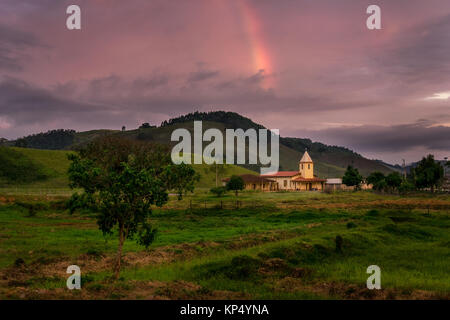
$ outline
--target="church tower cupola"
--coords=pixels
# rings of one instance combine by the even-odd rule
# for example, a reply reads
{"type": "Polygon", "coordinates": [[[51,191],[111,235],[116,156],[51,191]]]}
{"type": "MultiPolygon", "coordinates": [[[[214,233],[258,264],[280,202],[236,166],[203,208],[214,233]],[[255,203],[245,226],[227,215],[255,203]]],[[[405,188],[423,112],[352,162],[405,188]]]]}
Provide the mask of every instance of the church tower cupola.
{"type": "Polygon", "coordinates": [[[314,178],[314,165],[312,160],[307,151],[305,151],[305,152],[299,163],[299,172],[302,177],[305,178],[309,179],[314,178]]]}

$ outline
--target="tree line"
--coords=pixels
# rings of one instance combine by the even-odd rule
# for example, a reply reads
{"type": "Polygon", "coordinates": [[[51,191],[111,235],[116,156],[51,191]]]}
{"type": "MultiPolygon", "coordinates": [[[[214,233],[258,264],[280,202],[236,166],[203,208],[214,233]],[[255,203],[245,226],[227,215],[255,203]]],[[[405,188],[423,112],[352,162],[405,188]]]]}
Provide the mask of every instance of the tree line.
{"type": "MultiPolygon", "coordinates": [[[[440,163],[436,162],[433,155],[428,155],[419,162],[416,167],[412,168],[406,177],[395,171],[386,175],[381,172],[372,172],[365,180],[366,184],[371,184],[373,189],[382,192],[386,192],[395,193],[393,192],[405,193],[416,190],[429,190],[432,192],[441,187],[444,181],[444,169],[440,163]]],[[[353,186],[357,189],[359,189],[364,180],[358,170],[352,166],[348,166],[342,180],[342,183],[349,186],[353,186]]]]}

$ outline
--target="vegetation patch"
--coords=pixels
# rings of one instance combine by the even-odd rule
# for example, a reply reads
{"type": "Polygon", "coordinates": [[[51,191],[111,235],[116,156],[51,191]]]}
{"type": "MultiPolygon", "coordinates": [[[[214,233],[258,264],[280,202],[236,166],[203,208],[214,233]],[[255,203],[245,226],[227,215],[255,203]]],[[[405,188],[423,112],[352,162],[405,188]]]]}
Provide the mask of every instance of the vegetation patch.
{"type": "Polygon", "coordinates": [[[13,149],[5,147],[0,147],[0,184],[3,179],[3,183],[28,183],[38,181],[42,181],[48,178],[48,176],[42,167],[34,162],[29,158],[23,154],[13,149]]]}

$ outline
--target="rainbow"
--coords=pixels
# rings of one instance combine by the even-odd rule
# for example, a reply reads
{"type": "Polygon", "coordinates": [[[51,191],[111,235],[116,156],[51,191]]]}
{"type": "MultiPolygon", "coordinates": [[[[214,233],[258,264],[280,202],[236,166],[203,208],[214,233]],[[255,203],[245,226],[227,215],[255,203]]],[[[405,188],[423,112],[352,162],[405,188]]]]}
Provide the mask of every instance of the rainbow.
{"type": "Polygon", "coordinates": [[[247,0],[238,0],[237,3],[239,7],[239,10],[242,14],[243,24],[248,37],[251,52],[252,72],[256,73],[261,72],[266,76],[263,81],[262,87],[266,89],[273,87],[273,76],[272,78],[273,69],[272,60],[267,46],[263,37],[263,33],[261,27],[262,24],[257,14],[257,13],[247,0]]]}

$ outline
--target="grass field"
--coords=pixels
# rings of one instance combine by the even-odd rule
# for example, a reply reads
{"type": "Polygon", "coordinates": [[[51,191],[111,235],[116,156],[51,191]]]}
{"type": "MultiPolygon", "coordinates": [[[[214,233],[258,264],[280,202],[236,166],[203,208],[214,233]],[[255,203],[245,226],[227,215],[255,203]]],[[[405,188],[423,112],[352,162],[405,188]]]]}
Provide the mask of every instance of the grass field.
{"type": "Polygon", "coordinates": [[[293,193],[285,192],[273,193],[245,192],[238,197],[239,203],[232,194],[219,199],[200,188],[195,193],[178,202],[174,196],[164,207],[154,210],[152,221],[159,231],[157,239],[147,251],[130,239],[125,245],[124,269],[118,282],[111,281],[113,259],[117,244],[116,236],[103,237],[96,224],[95,213],[84,212],[71,215],[64,209],[65,191],[53,194],[30,194],[3,189],[0,194],[0,299],[220,299],[411,299],[448,299],[450,292],[450,241],[449,230],[450,196],[425,194],[405,197],[393,195],[380,195],[370,192],[349,192],[329,194],[315,192],[293,193]],[[65,286],[67,267],[72,264],[80,266],[82,273],[82,289],[70,291],[65,286]],[[368,290],[365,285],[367,277],[366,270],[369,265],[377,265],[381,268],[382,290],[368,290]],[[336,251],[335,236],[343,237],[342,251],[336,251]],[[30,213],[24,203],[34,202],[38,211],[30,213]]]}
{"type": "MultiPolygon", "coordinates": [[[[132,240],[125,242],[122,274],[119,281],[111,281],[113,261],[118,242],[116,235],[104,237],[97,227],[95,212],[80,212],[70,215],[64,204],[74,190],[68,188],[67,169],[69,165],[66,151],[54,151],[13,148],[2,148],[0,154],[3,160],[0,177],[0,299],[294,299],[448,299],[450,292],[450,240],[449,231],[450,195],[417,194],[404,197],[370,192],[344,192],[331,194],[316,192],[279,192],[275,193],[243,192],[237,198],[231,193],[219,199],[207,191],[215,184],[215,174],[202,165],[194,166],[201,177],[195,192],[178,201],[173,195],[167,204],[154,210],[152,222],[158,229],[157,239],[147,251],[132,240]],[[66,287],[67,267],[73,264],[80,266],[82,273],[82,290],[69,291],[66,287]],[[381,267],[382,290],[366,289],[367,268],[370,264],[381,267]],[[337,236],[343,239],[341,251],[336,248],[337,236]]],[[[247,169],[231,166],[226,175],[250,173],[247,169]]]]}

